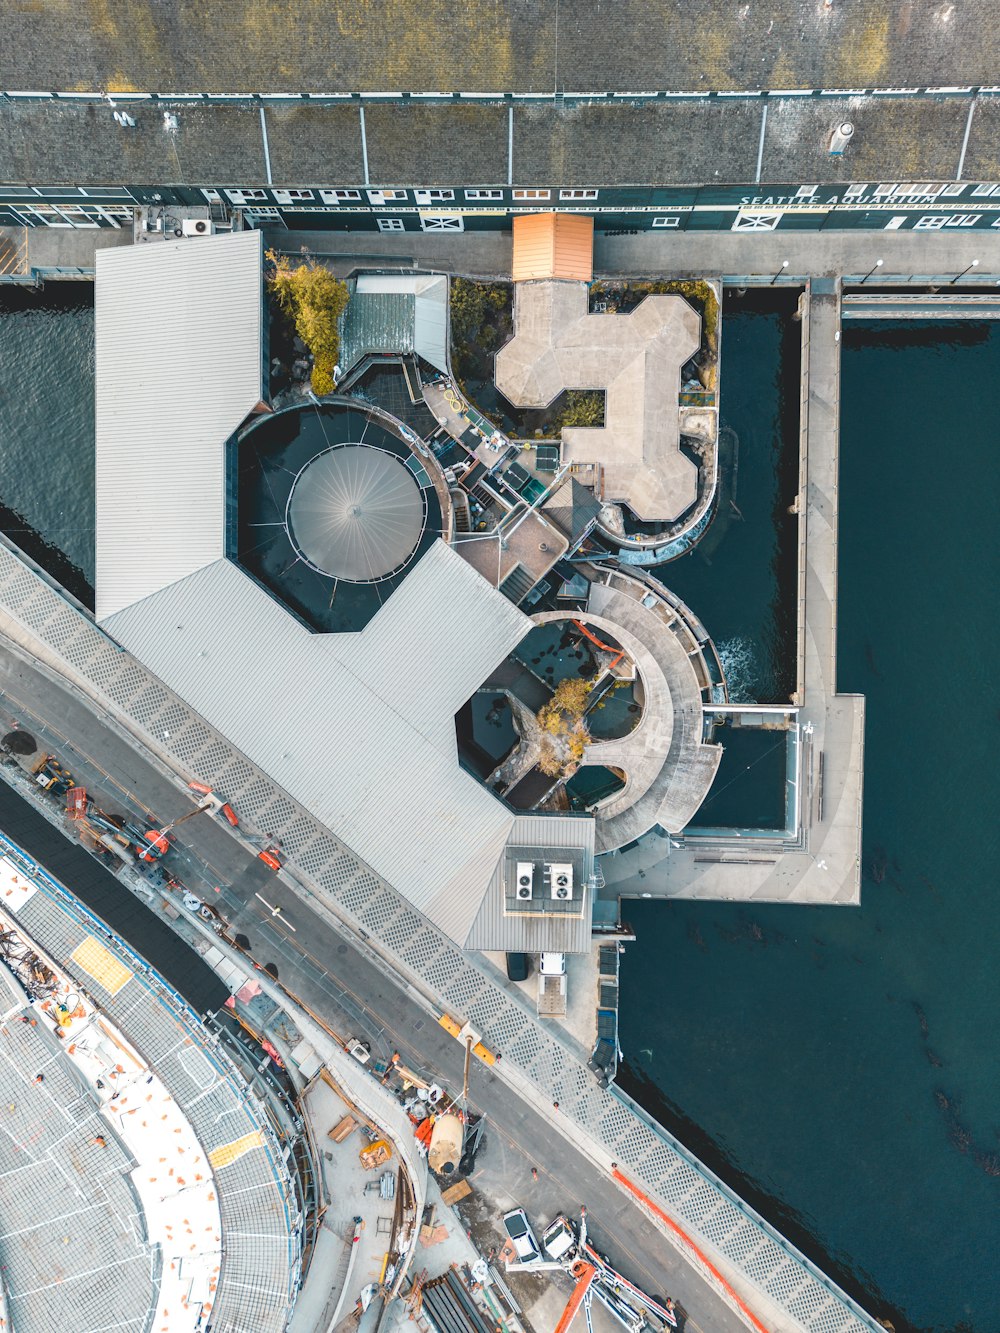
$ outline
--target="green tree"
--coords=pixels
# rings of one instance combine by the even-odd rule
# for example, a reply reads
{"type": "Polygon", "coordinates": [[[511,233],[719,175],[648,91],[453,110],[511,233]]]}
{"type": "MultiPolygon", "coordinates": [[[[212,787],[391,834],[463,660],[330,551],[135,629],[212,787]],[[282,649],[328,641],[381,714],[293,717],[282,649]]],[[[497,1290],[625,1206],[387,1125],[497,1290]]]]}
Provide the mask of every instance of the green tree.
{"type": "Polygon", "coordinates": [[[603,391],[595,390],[572,390],[566,392],[564,405],[559,418],[559,427],[603,427],[605,418],[605,395],[603,391]]]}
{"type": "Polygon", "coordinates": [[[296,266],[287,256],[269,250],[266,255],[269,262],[268,286],[280,308],[293,322],[296,332],[313,356],[314,360],[311,378],[313,390],[319,396],[331,393],[335,387],[334,372],[339,352],[339,320],[347,304],[349,295],[346,285],[335,278],[331,271],[308,257],[296,266]]]}
{"type": "Polygon", "coordinates": [[[485,292],[482,285],[465,279],[455,278],[450,285],[450,306],[453,344],[461,344],[475,341],[486,316],[486,305],[485,292]]]}
{"type": "Polygon", "coordinates": [[[567,776],[574,772],[591,738],[582,717],[592,689],[591,682],[578,677],[561,681],[550,700],[539,711],[536,717],[542,732],[538,767],[548,776],[567,776]]]}

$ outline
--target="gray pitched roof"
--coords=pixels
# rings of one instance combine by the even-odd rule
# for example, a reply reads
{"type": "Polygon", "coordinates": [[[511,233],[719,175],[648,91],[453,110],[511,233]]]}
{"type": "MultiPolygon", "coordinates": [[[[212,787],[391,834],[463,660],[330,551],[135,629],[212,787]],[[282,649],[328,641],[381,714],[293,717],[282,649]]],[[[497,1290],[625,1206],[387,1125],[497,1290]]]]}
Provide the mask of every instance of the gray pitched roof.
{"type": "Polygon", "coordinates": [[[262,236],[255,232],[97,251],[96,297],[96,613],[99,621],[223,556],[225,547],[224,443],[261,399],[262,236]]]}
{"type": "Polygon", "coordinates": [[[340,362],[344,374],[370,353],[415,353],[441,372],[448,370],[448,281],[443,275],[366,275],[357,279],[342,321],[340,362]]]}

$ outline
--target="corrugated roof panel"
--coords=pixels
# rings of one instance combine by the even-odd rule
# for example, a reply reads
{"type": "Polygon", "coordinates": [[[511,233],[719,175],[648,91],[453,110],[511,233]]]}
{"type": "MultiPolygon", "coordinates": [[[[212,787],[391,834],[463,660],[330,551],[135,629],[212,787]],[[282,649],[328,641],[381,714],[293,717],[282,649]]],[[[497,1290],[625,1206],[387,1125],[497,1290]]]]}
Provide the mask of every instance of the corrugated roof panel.
{"type": "Polygon", "coordinates": [[[447,371],[447,311],[448,289],[447,279],[441,275],[414,274],[410,275],[363,275],[358,278],[342,321],[341,364],[345,373],[367,355],[374,353],[417,353],[437,369],[447,371]]]}
{"type": "MultiPolygon", "coordinates": [[[[98,261],[98,609],[105,628],[379,874],[455,940],[464,942],[515,822],[512,812],[458,765],[453,714],[530,628],[530,622],[443,542],[436,543],[362,633],[338,636],[313,634],[239,568],[225,560],[225,442],[261,396],[261,241],[257,233],[102,253],[98,261]]],[[[442,279],[422,277],[420,300],[431,288],[447,293],[442,279]]],[[[380,300],[419,299],[387,291],[380,300]]]]}
{"type": "Polygon", "coordinates": [[[250,232],[98,251],[96,287],[96,609],[98,621],[219,558],[225,549],[224,443],[261,398],[261,234],[250,232]]]}
{"type": "MultiPolygon", "coordinates": [[[[468,949],[534,953],[545,951],[583,953],[589,949],[592,941],[593,891],[588,881],[582,912],[574,916],[563,916],[540,913],[533,915],[508,914],[505,910],[506,898],[504,876],[506,857],[495,866],[488,888],[465,941],[468,949]]],[[[506,845],[513,848],[551,848],[553,860],[558,860],[558,849],[582,852],[584,880],[589,881],[594,869],[595,823],[589,816],[516,815],[506,845]]]]}
{"type": "Polygon", "coordinates": [[[512,272],[514,281],[553,279],[590,282],[593,276],[593,220],[590,216],[562,213],[534,213],[515,216],[513,220],[513,249],[512,272]]]}
{"type": "MultiPolygon", "coordinates": [[[[453,740],[453,710],[431,679],[426,691],[411,680],[405,645],[411,645],[415,662],[430,662],[447,620],[465,617],[470,649],[490,640],[489,620],[494,609],[510,624],[506,608],[491,608],[473,584],[473,601],[462,594],[469,581],[465,563],[443,546],[444,555],[432,560],[419,597],[403,599],[401,589],[380,614],[385,644],[393,646],[387,665],[368,678],[362,673],[363,654],[348,666],[331,647],[368,634],[332,637],[312,634],[236,567],[223,559],[110,618],[107,629],[420,910],[461,942],[475,915],[514,819],[510,812],[457,764],[453,740]]],[[[477,683],[486,656],[472,656],[477,683]]],[[[443,663],[440,678],[462,667],[443,663]]],[[[522,626],[515,621],[515,643],[522,626]]]]}
{"type": "Polygon", "coordinates": [[[438,277],[433,285],[425,288],[416,296],[414,343],[414,350],[427,362],[444,373],[448,373],[448,286],[446,277],[438,277]]]}
{"type": "Polygon", "coordinates": [[[407,710],[415,725],[427,735],[439,717],[447,717],[450,726],[455,713],[532,628],[531,620],[504,598],[452,548],[439,539],[361,634],[337,636],[329,641],[328,648],[382,696],[397,698],[396,706],[407,710]],[[402,687],[406,698],[397,699],[402,687]]]}

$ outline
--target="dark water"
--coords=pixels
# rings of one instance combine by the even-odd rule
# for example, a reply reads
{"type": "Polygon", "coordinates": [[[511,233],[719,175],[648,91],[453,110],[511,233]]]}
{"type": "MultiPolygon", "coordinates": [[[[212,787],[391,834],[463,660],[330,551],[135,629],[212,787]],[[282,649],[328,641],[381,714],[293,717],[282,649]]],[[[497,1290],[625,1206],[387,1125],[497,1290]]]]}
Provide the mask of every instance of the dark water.
{"type": "MultiPolygon", "coordinates": [[[[748,907],[631,903],[628,914],[640,937],[623,960],[622,1041],[629,1063],[621,1082],[878,1316],[893,1319],[896,1330],[1000,1329],[1000,1055],[997,951],[1000,917],[997,657],[996,422],[1000,416],[1000,326],[847,326],[844,333],[840,569],[840,686],[867,694],[863,902],[860,908],[748,907]],[[651,1002],[647,976],[666,964],[672,984],[651,1002]]],[[[711,604],[694,603],[710,625],[711,604]]]]}
{"type": "Polygon", "coordinates": [[[93,289],[90,283],[50,284],[40,293],[9,287],[0,288],[0,528],[82,599],[91,602],[94,573],[94,335],[93,289]]]}
{"type": "Polygon", "coordinates": [[[798,414],[801,325],[793,320],[798,292],[753,291],[742,297],[727,288],[722,329],[720,422],[738,437],[735,485],[726,489],[715,518],[704,537],[690,553],[651,571],[688,604],[715,640],[727,674],[731,697],[736,702],[787,703],[795,686],[796,518],[787,512],[797,490],[798,414]]]}
{"type": "Polygon", "coordinates": [[[717,730],[716,739],[724,748],[719,770],[708,796],[688,827],[696,829],[783,829],[786,821],[787,734],[783,732],[760,728],[737,728],[726,726],[717,730]]]}

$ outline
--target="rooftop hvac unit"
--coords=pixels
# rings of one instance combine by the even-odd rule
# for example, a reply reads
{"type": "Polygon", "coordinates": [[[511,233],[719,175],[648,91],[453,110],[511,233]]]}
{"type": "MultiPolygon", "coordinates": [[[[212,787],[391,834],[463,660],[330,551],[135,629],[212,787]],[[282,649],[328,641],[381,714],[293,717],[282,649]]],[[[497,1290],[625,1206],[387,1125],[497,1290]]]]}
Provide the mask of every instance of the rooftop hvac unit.
{"type": "Polygon", "coordinates": [[[571,863],[553,863],[548,867],[549,873],[549,882],[551,898],[558,901],[571,900],[573,892],[573,869],[571,863]]]}
{"type": "Polygon", "coordinates": [[[516,866],[516,881],[515,896],[518,901],[530,901],[533,897],[533,885],[534,867],[532,862],[518,862],[516,866]]]}
{"type": "Polygon", "coordinates": [[[182,219],[182,234],[185,236],[200,236],[213,235],[215,230],[214,223],[207,219],[182,219]]]}

